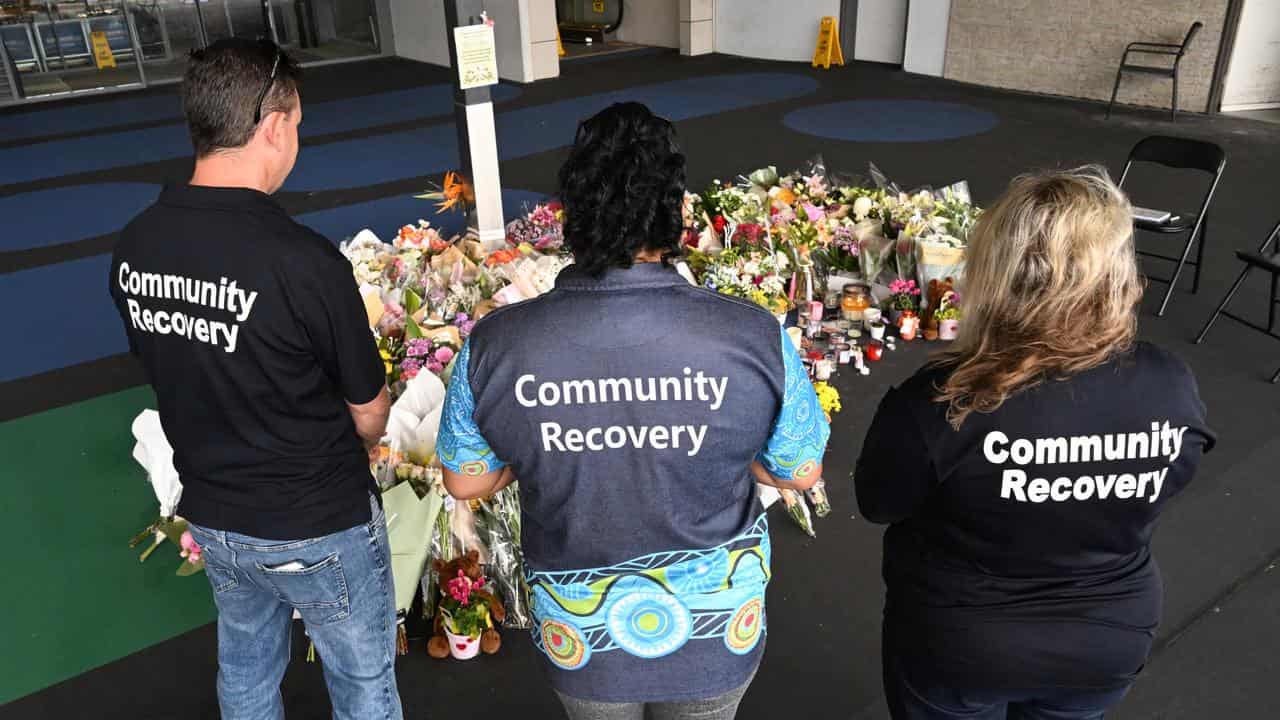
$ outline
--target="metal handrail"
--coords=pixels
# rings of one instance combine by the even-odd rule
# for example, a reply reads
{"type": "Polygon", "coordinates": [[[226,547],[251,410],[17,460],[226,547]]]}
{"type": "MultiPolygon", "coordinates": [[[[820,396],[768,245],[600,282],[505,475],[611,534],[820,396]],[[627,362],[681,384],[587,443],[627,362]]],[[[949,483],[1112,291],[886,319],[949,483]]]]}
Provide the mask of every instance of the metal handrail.
{"type": "Polygon", "coordinates": [[[24,94],[17,78],[14,73],[14,68],[11,62],[10,57],[3,41],[4,40],[0,40],[0,63],[3,67],[3,71],[9,88],[11,96],[8,100],[10,102],[16,102],[22,99],[24,94]]]}

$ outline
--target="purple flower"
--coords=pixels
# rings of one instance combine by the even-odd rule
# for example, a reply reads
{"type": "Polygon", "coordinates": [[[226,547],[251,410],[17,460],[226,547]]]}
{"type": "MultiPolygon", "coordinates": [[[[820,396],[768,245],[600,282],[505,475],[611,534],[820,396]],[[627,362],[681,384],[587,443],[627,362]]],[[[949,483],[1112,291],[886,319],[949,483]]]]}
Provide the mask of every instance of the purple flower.
{"type": "Polygon", "coordinates": [[[430,355],[432,350],[432,345],[431,341],[420,338],[410,339],[406,344],[406,356],[413,358],[422,358],[430,355]]]}
{"type": "Polygon", "coordinates": [[[418,360],[413,358],[407,358],[402,362],[400,367],[401,373],[401,377],[405,379],[411,379],[419,373],[422,367],[422,363],[418,360]]]}

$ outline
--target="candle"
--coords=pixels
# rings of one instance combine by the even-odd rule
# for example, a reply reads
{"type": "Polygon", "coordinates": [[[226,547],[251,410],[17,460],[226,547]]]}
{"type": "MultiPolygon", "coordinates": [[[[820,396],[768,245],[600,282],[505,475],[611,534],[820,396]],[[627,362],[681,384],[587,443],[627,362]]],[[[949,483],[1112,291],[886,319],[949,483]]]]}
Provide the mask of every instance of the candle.
{"type": "Polygon", "coordinates": [[[868,361],[877,361],[881,359],[883,352],[883,344],[877,341],[873,341],[868,345],[866,353],[868,361]]]}
{"type": "Polygon", "coordinates": [[[830,379],[833,369],[831,361],[824,359],[815,363],[815,378],[819,381],[826,381],[830,379]]]}

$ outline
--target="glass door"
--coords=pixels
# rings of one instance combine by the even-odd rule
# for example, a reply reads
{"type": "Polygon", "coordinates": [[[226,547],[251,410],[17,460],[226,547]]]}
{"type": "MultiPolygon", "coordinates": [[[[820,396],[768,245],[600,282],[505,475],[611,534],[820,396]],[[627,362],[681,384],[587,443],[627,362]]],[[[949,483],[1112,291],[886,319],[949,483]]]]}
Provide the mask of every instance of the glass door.
{"type": "Polygon", "coordinates": [[[0,104],[38,97],[134,86],[181,79],[189,52],[226,37],[269,38],[288,48],[301,64],[357,59],[379,54],[380,44],[374,0],[0,0],[0,104]]]}
{"type": "Polygon", "coordinates": [[[376,15],[372,0],[271,0],[272,18],[280,43],[291,48],[301,62],[328,61],[372,55],[379,52],[376,15]]]}
{"type": "Polygon", "coordinates": [[[141,56],[137,51],[136,30],[128,5],[123,0],[64,2],[50,1],[29,5],[16,23],[4,24],[0,33],[23,96],[27,98],[144,84],[141,56]]]}
{"type": "Polygon", "coordinates": [[[210,0],[205,6],[203,16],[209,42],[231,37],[252,39],[272,37],[262,0],[210,0]]]}

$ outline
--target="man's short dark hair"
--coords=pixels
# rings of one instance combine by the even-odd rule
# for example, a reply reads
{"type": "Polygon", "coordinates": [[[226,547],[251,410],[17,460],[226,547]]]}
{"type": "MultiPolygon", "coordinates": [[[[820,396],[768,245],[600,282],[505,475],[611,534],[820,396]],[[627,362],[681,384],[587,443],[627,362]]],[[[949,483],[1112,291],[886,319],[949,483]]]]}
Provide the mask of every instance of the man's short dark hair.
{"type": "Polygon", "coordinates": [[[297,92],[301,77],[301,68],[272,42],[230,38],[191,52],[182,87],[183,107],[196,156],[203,157],[219,150],[243,147],[250,141],[256,128],[255,115],[258,109],[255,104],[268,82],[278,54],[279,61],[274,82],[262,102],[261,116],[265,118],[270,112],[290,112],[297,104],[297,92]]]}

